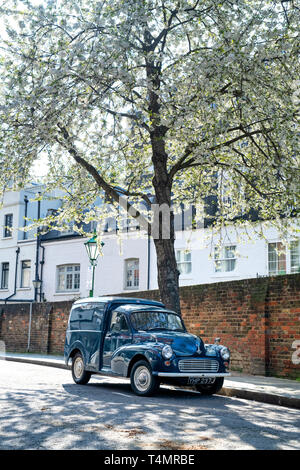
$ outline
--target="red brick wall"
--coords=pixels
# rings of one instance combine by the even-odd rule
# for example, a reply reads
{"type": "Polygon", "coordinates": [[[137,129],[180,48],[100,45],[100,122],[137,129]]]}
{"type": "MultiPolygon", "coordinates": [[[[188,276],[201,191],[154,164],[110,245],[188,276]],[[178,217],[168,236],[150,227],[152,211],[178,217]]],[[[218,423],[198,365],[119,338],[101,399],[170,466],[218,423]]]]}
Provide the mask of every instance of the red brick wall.
{"type": "MultiPolygon", "coordinates": [[[[213,342],[215,337],[221,337],[221,343],[230,348],[232,357],[232,368],[246,373],[278,375],[284,377],[299,377],[300,366],[292,363],[293,342],[300,339],[300,274],[263,278],[184,287],[180,288],[181,296],[182,314],[188,330],[202,337],[204,341],[213,342]]],[[[62,353],[67,322],[71,305],[70,301],[44,304],[34,304],[32,316],[31,352],[62,353]]],[[[29,305],[19,304],[2,305],[3,314],[0,320],[0,339],[5,341],[7,351],[26,351],[27,343],[29,305]]],[[[158,290],[126,294],[126,295],[160,300],[158,290]]]]}
{"type": "Polygon", "coordinates": [[[49,353],[62,353],[64,348],[65,336],[66,331],[67,327],[68,319],[72,304],[72,302],[58,302],[54,304],[54,306],[51,317],[49,336],[49,353]]]}
{"type": "MultiPolygon", "coordinates": [[[[16,304],[0,305],[0,339],[4,341],[6,346],[6,351],[18,351],[20,352],[27,351],[29,331],[30,307],[29,303],[23,303],[21,304],[16,304]]],[[[30,337],[30,352],[35,352],[48,353],[48,346],[49,324],[51,316],[52,306],[51,304],[43,303],[32,304],[32,313],[30,337]]]]}
{"type": "Polygon", "coordinates": [[[291,360],[291,355],[296,351],[292,347],[294,341],[300,340],[300,275],[292,275],[281,281],[280,277],[276,277],[271,280],[266,306],[266,314],[268,318],[268,326],[267,337],[268,341],[267,368],[270,375],[278,375],[300,377],[300,365],[293,364],[291,360]]]}

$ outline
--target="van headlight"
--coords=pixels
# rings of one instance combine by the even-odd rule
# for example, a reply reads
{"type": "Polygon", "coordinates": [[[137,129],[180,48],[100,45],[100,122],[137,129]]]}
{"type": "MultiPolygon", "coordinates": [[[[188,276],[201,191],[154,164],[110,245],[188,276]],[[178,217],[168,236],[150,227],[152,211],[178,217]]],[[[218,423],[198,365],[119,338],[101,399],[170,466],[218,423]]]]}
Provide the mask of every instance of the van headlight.
{"type": "Polygon", "coordinates": [[[163,348],[161,353],[162,353],[163,358],[167,360],[171,358],[173,355],[173,350],[169,345],[165,345],[163,348]]]}
{"type": "Polygon", "coordinates": [[[230,352],[228,348],[226,347],[222,347],[220,350],[220,354],[222,358],[224,361],[228,361],[230,358],[230,352]]]}

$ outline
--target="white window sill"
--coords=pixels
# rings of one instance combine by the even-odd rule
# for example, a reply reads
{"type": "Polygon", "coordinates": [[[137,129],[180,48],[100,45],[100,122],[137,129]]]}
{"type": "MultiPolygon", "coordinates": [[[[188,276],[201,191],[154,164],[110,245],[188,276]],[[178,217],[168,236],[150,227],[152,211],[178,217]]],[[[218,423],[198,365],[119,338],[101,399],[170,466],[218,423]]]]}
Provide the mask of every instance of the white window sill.
{"type": "Polygon", "coordinates": [[[287,272],[283,273],[282,272],[278,272],[276,273],[268,273],[267,275],[270,277],[279,276],[283,276],[289,274],[297,274],[295,273],[291,273],[287,272]]]}
{"type": "Polygon", "coordinates": [[[10,290],[7,288],[0,288],[0,292],[7,292],[10,290]]]}
{"type": "Polygon", "coordinates": [[[134,286],[136,287],[124,287],[124,291],[137,291],[141,288],[138,286],[134,286]]]}
{"type": "Polygon", "coordinates": [[[20,287],[15,290],[19,291],[28,291],[32,290],[31,287],[20,287]]]}
{"type": "Polygon", "coordinates": [[[216,279],[220,278],[224,278],[224,277],[228,278],[229,277],[234,278],[238,278],[241,276],[236,274],[231,274],[231,272],[222,272],[220,273],[215,273],[210,277],[212,278],[216,278],[216,279]]]}
{"type": "Polygon", "coordinates": [[[76,295],[80,295],[82,294],[78,291],[67,291],[63,292],[57,292],[52,295],[57,296],[62,296],[71,295],[69,296],[76,294],[76,295]]]}
{"type": "Polygon", "coordinates": [[[2,237],[1,240],[13,240],[13,237],[11,236],[9,237],[2,237]]]}

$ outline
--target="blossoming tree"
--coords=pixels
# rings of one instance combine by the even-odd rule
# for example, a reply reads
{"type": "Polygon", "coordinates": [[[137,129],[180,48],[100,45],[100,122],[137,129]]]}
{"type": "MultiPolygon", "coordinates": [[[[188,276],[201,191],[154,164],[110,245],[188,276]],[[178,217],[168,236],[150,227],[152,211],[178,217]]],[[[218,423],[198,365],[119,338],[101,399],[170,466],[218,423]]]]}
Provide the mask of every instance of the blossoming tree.
{"type": "MultiPolygon", "coordinates": [[[[172,208],[177,201],[193,203],[209,195],[226,191],[235,204],[220,204],[215,215],[215,223],[222,225],[228,220],[240,223],[239,214],[257,208],[261,219],[270,219],[279,224],[291,215],[299,197],[298,171],[299,139],[297,96],[297,79],[299,75],[299,8],[294,1],[224,0],[43,0],[7,0],[0,10],[7,29],[1,44],[1,105],[0,152],[2,189],[9,184],[22,185],[30,179],[34,162],[42,155],[48,154],[49,167],[46,186],[66,188],[66,201],[60,216],[78,221],[86,216],[84,210],[100,194],[106,193],[106,200],[120,205],[120,194],[129,198],[124,207],[132,217],[143,217],[147,230],[151,231],[151,219],[134,208],[140,200],[172,208]],[[222,174],[227,183],[222,190],[222,174]]],[[[158,282],[162,300],[168,306],[180,312],[177,266],[174,249],[174,223],[171,209],[170,235],[164,238],[160,227],[154,241],[157,256],[158,282]]]]}

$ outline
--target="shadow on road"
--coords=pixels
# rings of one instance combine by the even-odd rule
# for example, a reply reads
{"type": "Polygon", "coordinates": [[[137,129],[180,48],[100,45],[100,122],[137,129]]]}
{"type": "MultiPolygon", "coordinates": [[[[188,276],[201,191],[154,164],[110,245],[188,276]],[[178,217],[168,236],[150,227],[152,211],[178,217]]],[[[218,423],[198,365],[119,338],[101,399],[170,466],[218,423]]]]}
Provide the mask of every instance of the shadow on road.
{"type": "Polygon", "coordinates": [[[180,390],[162,386],[154,397],[141,397],[134,395],[128,382],[94,378],[88,385],[80,386],[69,381],[69,372],[63,371],[48,370],[43,377],[35,377],[35,370],[26,365],[26,376],[23,372],[23,386],[18,383],[13,390],[10,386],[1,385],[0,406],[0,449],[148,449],[184,449],[225,448],[280,449],[285,443],[288,448],[297,448],[299,441],[299,426],[298,411],[294,410],[216,395],[208,397],[186,390],[180,390]]]}
{"type": "MultiPolygon", "coordinates": [[[[109,392],[122,394],[134,401],[136,400],[146,402],[150,400],[157,401],[169,402],[169,400],[175,400],[182,399],[196,402],[195,406],[206,404],[218,403],[219,404],[228,402],[228,398],[226,397],[216,395],[210,396],[202,396],[200,393],[186,389],[176,388],[161,385],[158,391],[155,395],[148,397],[143,397],[135,395],[132,390],[129,382],[125,383],[115,383],[105,382],[105,378],[102,383],[89,383],[83,386],[77,385],[73,383],[67,384],[63,384],[63,388],[69,393],[82,397],[85,393],[89,396],[92,391],[93,395],[93,400],[98,400],[103,401],[103,392],[107,393],[109,392]]],[[[240,407],[248,404],[245,402],[239,402],[240,407]]]]}

